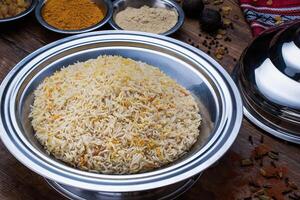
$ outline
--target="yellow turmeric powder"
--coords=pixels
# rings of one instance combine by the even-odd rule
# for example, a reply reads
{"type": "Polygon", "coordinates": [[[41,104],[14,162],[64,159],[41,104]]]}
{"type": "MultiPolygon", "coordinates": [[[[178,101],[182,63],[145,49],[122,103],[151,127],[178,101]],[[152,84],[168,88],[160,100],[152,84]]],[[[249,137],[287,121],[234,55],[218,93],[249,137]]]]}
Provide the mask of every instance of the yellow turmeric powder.
{"type": "Polygon", "coordinates": [[[64,30],[78,30],[86,28],[96,24],[101,21],[104,17],[102,10],[96,4],[90,0],[47,0],[42,10],[42,15],[45,21],[52,26],[59,29],[64,30]]]}

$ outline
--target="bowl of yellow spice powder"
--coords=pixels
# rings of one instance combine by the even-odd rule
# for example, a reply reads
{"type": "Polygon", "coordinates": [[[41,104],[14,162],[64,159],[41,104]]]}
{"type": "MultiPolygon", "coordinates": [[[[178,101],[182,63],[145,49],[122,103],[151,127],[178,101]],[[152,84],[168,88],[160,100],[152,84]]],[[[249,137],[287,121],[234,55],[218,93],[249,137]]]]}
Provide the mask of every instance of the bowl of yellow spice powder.
{"type": "Polygon", "coordinates": [[[110,25],[115,29],[120,30],[124,30],[139,31],[159,34],[164,35],[169,35],[177,31],[182,25],[184,21],[184,13],[182,9],[175,1],[169,0],[115,0],[113,3],[113,15],[110,21],[110,25]]]}
{"type": "Polygon", "coordinates": [[[65,34],[75,34],[87,32],[97,29],[104,25],[107,21],[108,22],[112,15],[112,4],[110,0],[41,0],[37,6],[35,12],[36,17],[40,24],[46,28],[52,31],[65,34]]]}

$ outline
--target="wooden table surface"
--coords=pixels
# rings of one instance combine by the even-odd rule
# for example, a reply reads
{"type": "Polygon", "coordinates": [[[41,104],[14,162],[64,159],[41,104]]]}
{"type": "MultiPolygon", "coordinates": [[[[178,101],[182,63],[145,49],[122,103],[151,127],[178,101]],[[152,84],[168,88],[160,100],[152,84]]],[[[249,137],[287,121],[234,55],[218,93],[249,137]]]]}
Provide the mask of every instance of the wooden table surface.
{"type": "MultiPolygon", "coordinates": [[[[276,196],[276,199],[290,199],[291,192],[285,196],[281,195],[283,181],[287,181],[286,177],[296,185],[300,186],[300,150],[299,146],[288,143],[271,136],[256,127],[244,118],[240,132],[235,142],[228,152],[220,160],[217,164],[205,171],[198,182],[189,191],[178,199],[201,199],[205,200],[216,199],[232,200],[233,199],[245,199],[255,192],[253,187],[249,186],[249,181],[254,179],[258,181],[260,185],[265,184],[271,185],[272,188],[267,188],[268,194],[276,196]],[[272,159],[267,156],[264,160],[263,167],[261,161],[255,161],[254,166],[246,167],[241,167],[240,163],[241,159],[247,158],[251,155],[251,151],[258,145],[263,145],[269,149],[279,153],[279,161],[276,161],[276,166],[284,168],[283,179],[275,178],[264,179],[260,173],[260,168],[268,167],[272,159]],[[253,144],[249,141],[249,136],[252,136],[253,144]]],[[[0,26],[0,80],[3,80],[6,75],[19,61],[32,52],[41,47],[49,43],[66,36],[48,31],[39,25],[33,14],[20,21],[0,26]]],[[[12,156],[6,149],[2,142],[0,142],[0,199],[24,199],[28,200],[39,199],[49,200],[60,199],[65,198],[49,187],[43,178],[25,167],[12,156]]],[[[225,55],[223,59],[219,61],[224,68],[230,73],[244,48],[248,45],[252,38],[250,30],[244,19],[238,4],[233,0],[229,0],[219,7],[228,5],[233,9],[227,18],[231,19],[234,25],[234,29],[227,29],[227,36],[231,38],[231,42],[220,39],[218,43],[228,48],[229,53],[225,55]]],[[[182,28],[173,37],[189,43],[206,52],[209,50],[214,58],[214,48],[208,49],[204,44],[204,40],[211,41],[212,39],[207,35],[201,32],[197,20],[186,19],[182,28]]]]}

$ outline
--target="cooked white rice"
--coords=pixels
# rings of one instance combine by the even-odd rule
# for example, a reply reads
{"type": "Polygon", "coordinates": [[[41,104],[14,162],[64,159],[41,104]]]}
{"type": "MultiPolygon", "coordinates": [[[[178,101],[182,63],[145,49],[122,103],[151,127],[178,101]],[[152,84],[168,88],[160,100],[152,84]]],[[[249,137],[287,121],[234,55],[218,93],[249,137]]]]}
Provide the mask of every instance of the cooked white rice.
{"type": "Polygon", "coordinates": [[[85,62],[81,62],[71,65],[56,72],[42,82],[34,92],[35,96],[30,115],[35,132],[35,136],[48,152],[57,158],[75,167],[85,170],[108,174],[129,174],[148,171],[160,167],[174,161],[186,153],[197,140],[201,118],[196,101],[188,91],[162,72],[157,68],[147,64],[117,56],[102,56],[95,59],[91,59],[85,62]]]}

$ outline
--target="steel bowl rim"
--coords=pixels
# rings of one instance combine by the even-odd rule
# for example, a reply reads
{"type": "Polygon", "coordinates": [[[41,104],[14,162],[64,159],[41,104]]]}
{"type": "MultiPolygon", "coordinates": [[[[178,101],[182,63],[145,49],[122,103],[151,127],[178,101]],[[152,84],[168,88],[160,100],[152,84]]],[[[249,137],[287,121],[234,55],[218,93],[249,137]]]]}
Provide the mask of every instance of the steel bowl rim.
{"type": "MultiPolygon", "coordinates": [[[[172,178],[169,177],[168,181],[157,181],[154,186],[153,183],[143,184],[129,188],[129,186],[120,188],[119,185],[100,187],[106,191],[135,191],[149,189],[167,185],[183,180],[196,174],[204,170],[221,157],[228,149],[232,144],[236,137],[240,128],[242,119],[242,103],[241,98],[235,85],[226,72],[217,62],[204,53],[191,46],[179,41],[166,37],[153,34],[136,32],[124,31],[103,31],[101,32],[87,33],[59,40],[39,49],[24,59],[10,72],[4,80],[1,86],[1,103],[3,100],[3,94],[7,88],[5,86],[11,81],[10,79],[17,71],[25,63],[33,57],[49,49],[58,44],[82,37],[87,36],[91,36],[99,34],[134,34],[166,40],[168,42],[172,42],[176,45],[184,46],[189,51],[196,53],[203,58],[209,60],[216,70],[220,72],[231,90],[233,97],[232,101],[234,101],[236,106],[236,114],[234,124],[228,124],[232,129],[231,134],[226,136],[229,137],[224,144],[220,144],[221,140],[217,145],[221,145],[222,151],[218,148],[218,154],[215,154],[205,161],[206,165],[195,166],[195,162],[188,165],[184,166],[186,168],[193,164],[196,169],[189,170],[184,173],[172,178]]],[[[25,165],[34,171],[50,179],[57,181],[61,176],[52,171],[50,175],[45,173],[44,167],[47,163],[40,162],[40,166],[33,167],[26,162],[32,162],[23,154],[31,153],[22,149],[23,152],[16,148],[16,143],[12,143],[18,138],[11,139],[11,135],[6,134],[2,134],[1,138],[11,153],[25,165]]],[[[77,182],[70,184],[73,186],[86,189],[95,190],[99,190],[99,184],[97,188],[87,184],[83,185],[77,182]]],[[[66,179],[58,181],[64,184],[70,185],[68,177],[66,179]]],[[[7,128],[7,125],[1,120],[2,129],[7,128]]],[[[6,115],[8,114],[5,109],[6,115]]],[[[8,128],[14,128],[13,126],[8,128]]],[[[105,177],[110,177],[110,175],[105,177]]]]}
{"type": "MultiPolygon", "coordinates": [[[[174,33],[179,29],[181,28],[184,22],[185,16],[184,12],[180,5],[174,1],[170,0],[159,0],[166,3],[174,8],[178,14],[178,20],[176,24],[169,30],[163,33],[158,34],[161,35],[166,35],[164,36],[170,35],[174,33]]],[[[114,10],[115,5],[124,0],[117,0],[113,1],[112,17],[110,18],[109,23],[113,29],[114,28],[116,30],[125,30],[118,26],[113,17],[113,16],[115,12],[115,8],[114,10]]]]}
{"type": "Polygon", "coordinates": [[[12,21],[17,20],[28,15],[30,13],[35,9],[38,3],[38,0],[31,0],[31,4],[30,5],[27,9],[15,16],[10,17],[6,18],[0,18],[0,23],[3,23],[12,21]]]}
{"type": "Polygon", "coordinates": [[[47,23],[43,18],[41,14],[41,11],[46,1],[47,0],[40,0],[35,9],[35,16],[37,20],[41,25],[47,29],[57,33],[66,34],[77,34],[84,33],[98,29],[105,25],[110,19],[112,17],[113,11],[112,2],[109,0],[103,0],[103,1],[107,7],[107,12],[104,18],[96,24],[87,28],[82,29],[78,30],[64,30],[56,28],[47,23]]]}

